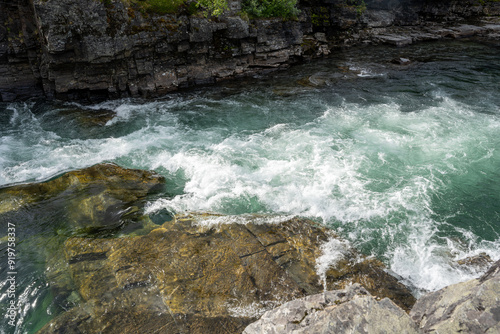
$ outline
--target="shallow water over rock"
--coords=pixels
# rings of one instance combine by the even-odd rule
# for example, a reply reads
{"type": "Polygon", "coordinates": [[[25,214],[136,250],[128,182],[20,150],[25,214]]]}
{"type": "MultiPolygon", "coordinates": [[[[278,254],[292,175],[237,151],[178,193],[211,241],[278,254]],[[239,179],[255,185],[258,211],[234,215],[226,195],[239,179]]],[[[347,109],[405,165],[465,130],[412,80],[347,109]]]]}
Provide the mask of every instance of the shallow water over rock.
{"type": "MultiPolygon", "coordinates": [[[[222,329],[236,334],[267,310],[290,300],[334,288],[347,286],[354,282],[362,282],[370,292],[380,298],[388,297],[408,311],[415,300],[408,289],[384,271],[384,266],[379,262],[361,257],[346,245],[337,248],[342,254],[336,263],[332,262],[322,278],[316,273],[317,264],[321,265],[322,245],[329,242],[341,243],[329,230],[306,219],[266,216],[224,216],[208,214],[193,214],[179,217],[156,228],[144,236],[107,239],[69,238],[64,245],[65,260],[62,264],[66,269],[76,293],[82,298],[79,305],[58,317],[44,328],[41,333],[105,332],[114,333],[137,332],[136,330],[196,333],[220,333],[222,329]]],[[[57,286],[59,282],[55,281],[51,284],[57,286]]]]}

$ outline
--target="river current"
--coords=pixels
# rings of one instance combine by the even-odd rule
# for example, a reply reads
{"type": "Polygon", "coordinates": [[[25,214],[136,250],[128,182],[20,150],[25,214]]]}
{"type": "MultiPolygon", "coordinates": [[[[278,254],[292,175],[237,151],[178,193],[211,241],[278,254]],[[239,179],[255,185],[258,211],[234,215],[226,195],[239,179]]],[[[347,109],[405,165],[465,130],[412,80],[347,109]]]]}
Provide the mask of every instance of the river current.
{"type": "MultiPolygon", "coordinates": [[[[456,264],[459,260],[484,253],[496,261],[500,256],[500,45],[475,41],[450,41],[419,44],[403,48],[365,47],[336,52],[326,59],[294,67],[284,72],[171,94],[156,100],[121,99],[93,105],[39,101],[0,104],[0,186],[46,180],[64,172],[103,162],[114,162],[124,167],[154,170],[167,178],[166,192],[147,201],[145,212],[160,223],[173,214],[188,211],[209,211],[232,215],[267,213],[308,217],[333,229],[363,253],[380,259],[417,295],[478,276],[482,270],[456,264]],[[412,61],[407,65],[394,64],[390,61],[401,56],[412,61]]],[[[42,244],[21,248],[30,254],[19,254],[18,294],[20,298],[16,333],[30,333],[38,329],[55,313],[54,299],[45,280],[43,262],[34,255],[42,244]]],[[[1,263],[1,312],[6,310],[6,263],[1,263]]],[[[24,228],[36,233],[48,227],[15,223],[19,235],[24,228]]],[[[3,321],[0,332],[9,334],[13,330],[3,321]]],[[[6,261],[7,244],[1,243],[2,261],[6,261]]],[[[8,234],[3,222],[0,237],[8,234]]]]}

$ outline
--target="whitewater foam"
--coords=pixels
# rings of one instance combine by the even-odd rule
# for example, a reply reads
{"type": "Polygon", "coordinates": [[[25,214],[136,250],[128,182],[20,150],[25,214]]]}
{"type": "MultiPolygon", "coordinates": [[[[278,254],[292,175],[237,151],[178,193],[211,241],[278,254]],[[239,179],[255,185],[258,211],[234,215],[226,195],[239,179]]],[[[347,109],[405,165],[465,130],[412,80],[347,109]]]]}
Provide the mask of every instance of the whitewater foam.
{"type": "MultiPolygon", "coordinates": [[[[158,170],[167,178],[167,187],[174,185],[180,189],[170,195],[158,198],[147,205],[146,213],[155,214],[164,210],[171,214],[194,211],[218,212],[234,216],[252,213],[272,213],[310,217],[337,230],[363,252],[381,258],[410,285],[423,290],[433,290],[447,284],[463,280],[474,274],[453,265],[458,259],[484,252],[494,259],[500,258],[497,214],[474,211],[477,205],[489,200],[478,195],[487,190],[492,204],[496,198],[500,164],[498,130],[500,126],[500,114],[488,109],[492,105],[467,103],[456,98],[438,83],[421,84],[421,92],[399,92],[399,87],[388,96],[379,97],[381,87],[364,86],[372,93],[337,98],[333,89],[342,89],[333,82],[315,90],[297,90],[296,96],[276,95],[267,89],[246,91],[222,97],[210,92],[205,94],[177,95],[165,100],[149,102],[130,100],[109,101],[91,106],[77,106],[83,109],[113,111],[115,115],[101,130],[105,134],[83,138],[68,138],[48,128],[43,117],[30,111],[30,105],[17,104],[10,108],[9,133],[4,133],[0,145],[0,184],[45,179],[67,170],[80,168],[105,161],[113,161],[128,167],[158,170]]],[[[375,65],[370,81],[390,85],[391,77],[375,65]]],[[[212,224],[224,223],[218,217],[212,224]]]]}

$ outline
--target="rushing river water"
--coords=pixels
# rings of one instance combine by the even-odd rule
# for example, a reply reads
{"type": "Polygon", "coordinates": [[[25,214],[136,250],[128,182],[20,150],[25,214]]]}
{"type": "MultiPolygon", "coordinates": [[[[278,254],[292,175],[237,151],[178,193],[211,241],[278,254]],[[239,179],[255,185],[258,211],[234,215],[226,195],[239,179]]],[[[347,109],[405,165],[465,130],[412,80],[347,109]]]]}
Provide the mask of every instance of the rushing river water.
{"type": "MultiPolygon", "coordinates": [[[[500,259],[500,49],[498,45],[463,41],[420,44],[405,48],[371,47],[338,52],[329,58],[268,76],[176,93],[154,101],[118,100],[87,106],[72,103],[40,102],[0,104],[0,185],[45,180],[66,171],[110,161],[126,167],[156,170],[167,178],[167,191],[146,203],[146,212],[159,222],[171,214],[186,211],[210,211],[233,215],[249,213],[275,213],[309,217],[334,229],[364,253],[378,257],[417,294],[479,276],[475,268],[456,265],[458,260],[484,252],[494,260],[500,259]],[[394,65],[390,60],[396,57],[407,57],[413,61],[408,65],[394,65]]],[[[36,216],[31,223],[16,221],[18,240],[18,304],[17,333],[34,332],[58,311],[44,275],[44,262],[39,254],[45,243],[22,245],[22,237],[44,232],[48,225],[36,226],[36,216]]],[[[6,315],[7,301],[6,240],[1,243],[1,311],[6,315]]],[[[13,332],[5,317],[0,332],[13,332]]],[[[7,235],[6,222],[2,222],[0,236],[7,235]]]]}

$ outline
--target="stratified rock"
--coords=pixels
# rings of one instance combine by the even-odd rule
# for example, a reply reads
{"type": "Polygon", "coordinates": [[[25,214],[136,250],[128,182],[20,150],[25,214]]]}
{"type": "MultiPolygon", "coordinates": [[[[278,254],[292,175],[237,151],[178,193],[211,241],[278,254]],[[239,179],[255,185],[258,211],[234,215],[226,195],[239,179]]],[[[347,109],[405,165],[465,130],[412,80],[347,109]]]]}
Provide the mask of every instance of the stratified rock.
{"type": "MultiPolygon", "coordinates": [[[[384,268],[342,247],[343,268],[335,266],[336,277],[326,274],[323,282],[317,272],[317,261],[323,254],[323,246],[335,238],[329,230],[306,219],[290,219],[268,216],[229,217],[206,214],[180,216],[143,236],[106,239],[70,238],[64,244],[65,266],[70,274],[74,285],[83,301],[81,305],[62,314],[42,329],[41,333],[105,332],[110,333],[162,332],[169,333],[239,333],[264,312],[287,301],[321,292],[325,280],[327,286],[342,285],[358,280],[373,288],[374,281],[389,282],[386,290],[394,289],[404,299],[412,295],[400,284],[394,285],[384,268]]],[[[385,291],[377,296],[385,297],[385,291]]]]}
{"type": "Polygon", "coordinates": [[[17,185],[0,189],[0,216],[9,215],[11,219],[15,219],[16,214],[23,214],[19,211],[30,211],[39,219],[45,215],[57,215],[76,228],[83,228],[115,225],[123,215],[132,211],[137,211],[136,202],[149,194],[160,190],[165,182],[164,178],[153,172],[133,169],[125,169],[115,164],[105,163],[66,173],[54,179],[45,182],[17,185]]]}
{"type": "Polygon", "coordinates": [[[268,334],[289,333],[300,334],[315,333],[319,334],[324,333],[383,333],[388,334],[419,333],[414,323],[406,313],[387,298],[379,301],[372,297],[360,284],[355,284],[343,290],[330,291],[291,301],[273,310],[266,312],[258,321],[251,324],[244,330],[243,334],[268,334]]]}
{"type": "Polygon", "coordinates": [[[411,37],[402,35],[384,34],[382,35],[377,35],[376,38],[382,43],[384,43],[397,46],[399,47],[407,45],[412,44],[413,41],[411,37]]]}
{"type": "Polygon", "coordinates": [[[461,0],[432,1],[412,0],[306,0],[298,2],[300,13],[295,21],[278,18],[244,20],[235,13],[241,12],[242,0],[229,1],[230,10],[216,19],[190,15],[186,7],[181,6],[176,13],[162,14],[142,9],[139,1],[109,0],[21,0],[0,2],[0,102],[33,97],[94,100],[134,96],[155,96],[188,86],[211,83],[287,67],[302,60],[323,56],[342,46],[371,43],[382,43],[401,46],[419,41],[450,37],[484,36],[498,39],[500,7],[499,1],[461,0]],[[435,24],[439,25],[430,30],[426,28],[435,24]]]}
{"type": "Polygon", "coordinates": [[[442,334],[451,333],[500,333],[500,261],[498,261],[480,278],[457,284],[446,287],[438,291],[428,294],[420,298],[411,311],[410,315],[414,321],[418,323],[420,328],[427,333],[438,333],[442,334]]]}

